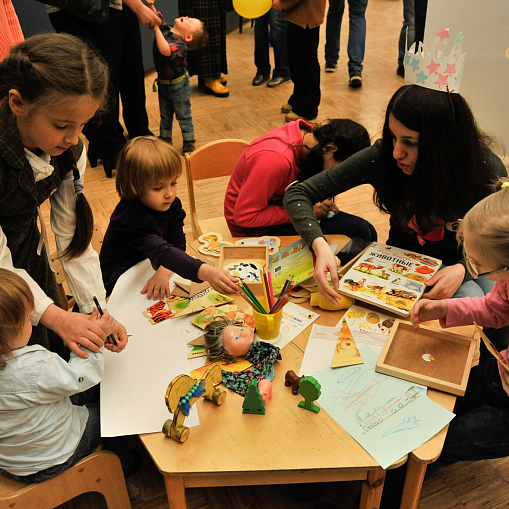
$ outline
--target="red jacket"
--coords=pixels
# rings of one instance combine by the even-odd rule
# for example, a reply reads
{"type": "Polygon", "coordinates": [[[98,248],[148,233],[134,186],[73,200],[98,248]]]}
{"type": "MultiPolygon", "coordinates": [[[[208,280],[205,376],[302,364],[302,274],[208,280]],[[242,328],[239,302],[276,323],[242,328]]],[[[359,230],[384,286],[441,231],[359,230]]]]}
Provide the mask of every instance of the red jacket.
{"type": "Polygon", "coordinates": [[[273,226],[291,222],[282,204],[286,187],[297,179],[299,171],[298,165],[304,155],[302,143],[301,127],[312,128],[310,124],[302,120],[298,120],[275,129],[258,138],[247,147],[234,168],[226,192],[224,206],[224,214],[233,237],[262,236],[273,226]],[[291,146],[297,144],[297,148],[291,146]]]}

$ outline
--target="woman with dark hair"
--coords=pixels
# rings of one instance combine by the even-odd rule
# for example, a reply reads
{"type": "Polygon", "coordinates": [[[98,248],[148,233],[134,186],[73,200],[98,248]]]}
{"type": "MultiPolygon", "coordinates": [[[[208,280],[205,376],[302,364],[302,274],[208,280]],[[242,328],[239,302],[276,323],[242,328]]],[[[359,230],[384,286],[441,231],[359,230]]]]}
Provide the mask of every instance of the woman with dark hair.
{"type": "Polygon", "coordinates": [[[335,304],[337,293],[327,283],[326,274],[330,271],[334,288],[338,286],[336,262],[313,212],[313,204],[327,197],[333,196],[362,184],[371,184],[374,188],[374,201],[380,210],[390,215],[390,227],[388,245],[410,250],[441,259],[445,267],[426,283],[430,289],[427,295],[430,299],[483,295],[491,290],[493,283],[484,279],[465,281],[466,271],[456,243],[455,235],[461,219],[470,208],[490,193],[489,183],[507,174],[502,161],[488,148],[489,140],[478,128],[470,108],[462,96],[408,84],[395,93],[388,105],[381,139],[342,163],[304,182],[290,187],[285,195],[284,204],[296,229],[317,256],[315,278],[322,294],[335,304]]]}
{"type": "MultiPolygon", "coordinates": [[[[301,182],[346,159],[356,152],[370,145],[369,134],[363,126],[349,119],[332,119],[315,128],[304,120],[294,121],[271,131],[257,139],[248,146],[237,163],[230,179],[225,197],[224,210],[229,229],[234,237],[269,235],[297,235],[283,206],[283,198],[286,188],[295,181],[301,182]]],[[[315,219],[319,221],[325,233],[346,235],[350,237],[357,237],[370,241],[376,240],[376,232],[372,225],[363,219],[340,211],[331,199],[333,193],[314,203],[312,214],[315,219]]]]}

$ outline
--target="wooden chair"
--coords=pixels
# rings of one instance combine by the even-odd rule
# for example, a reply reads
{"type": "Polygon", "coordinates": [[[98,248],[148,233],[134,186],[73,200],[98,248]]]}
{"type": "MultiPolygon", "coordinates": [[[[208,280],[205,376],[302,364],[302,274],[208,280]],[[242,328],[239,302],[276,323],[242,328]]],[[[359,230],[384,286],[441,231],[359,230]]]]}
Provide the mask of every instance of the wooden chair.
{"type": "MultiPolygon", "coordinates": [[[[192,235],[195,240],[203,234],[199,224],[196,209],[196,204],[194,183],[201,180],[231,175],[237,161],[249,143],[243,140],[237,139],[224,139],[209,143],[189,154],[185,155],[187,179],[189,199],[189,215],[191,219],[192,235]]],[[[222,221],[226,227],[224,217],[220,216],[222,221]]]]}
{"type": "Polygon", "coordinates": [[[101,493],[105,498],[108,509],[132,509],[120,461],[116,455],[109,451],[99,451],[91,454],[63,473],[52,479],[39,483],[27,483],[12,480],[0,474],[0,509],[52,509],[84,493],[93,491],[101,493]]]}
{"type": "MultiPolygon", "coordinates": [[[[72,310],[75,304],[75,299],[72,295],[68,295],[64,283],[66,280],[62,264],[56,251],[50,254],[50,260],[54,271],[58,289],[64,309],[67,311],[72,310]]],[[[99,254],[103,241],[104,233],[100,227],[94,227],[94,231],[92,239],[92,245],[95,251],[99,254]]]]}

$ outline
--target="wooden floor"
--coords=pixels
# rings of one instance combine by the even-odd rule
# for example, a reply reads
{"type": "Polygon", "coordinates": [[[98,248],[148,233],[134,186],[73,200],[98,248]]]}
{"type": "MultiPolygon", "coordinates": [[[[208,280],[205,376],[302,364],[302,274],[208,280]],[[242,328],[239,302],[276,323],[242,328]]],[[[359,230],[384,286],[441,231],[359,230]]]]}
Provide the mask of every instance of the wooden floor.
{"type": "MultiPolygon", "coordinates": [[[[318,121],[328,118],[351,118],[365,125],[374,141],[379,135],[385,108],[392,94],[404,81],[396,75],[397,59],[397,45],[402,19],[403,6],[401,0],[370,0],[367,11],[367,37],[362,89],[353,90],[348,87],[347,59],[346,54],[348,19],[344,20],[339,65],[336,73],[324,73],[323,66],[324,25],[321,30],[320,61],[322,68],[321,98],[318,121]]],[[[198,91],[196,77],[192,78],[192,109],[198,146],[220,138],[240,138],[249,141],[283,123],[284,119],[279,107],[287,102],[292,90],[291,82],[274,89],[250,86],[256,71],[253,61],[253,28],[246,22],[242,35],[236,30],[227,36],[229,72],[228,77],[229,98],[215,98],[198,91]]],[[[454,465],[441,471],[425,483],[418,509],[489,509],[507,507],[507,482],[509,478],[509,461],[504,459],[454,465]]],[[[255,487],[187,489],[188,507],[192,509],[246,508],[283,509],[313,508],[317,501],[303,502],[303,494],[294,486],[265,486],[255,487]]],[[[127,481],[133,509],[168,509],[163,480],[137,439],[132,438],[133,445],[143,453],[142,469],[127,481]]],[[[86,169],[85,192],[94,212],[96,224],[105,230],[111,213],[118,200],[113,179],[106,179],[102,167],[86,169]]],[[[340,209],[362,216],[375,226],[382,241],[387,238],[388,226],[387,216],[381,215],[372,204],[372,190],[370,186],[363,186],[342,195],[337,201],[340,209]]],[[[198,192],[200,218],[215,217],[221,210],[226,182],[220,178],[217,183],[198,192]]],[[[351,509],[359,489],[358,482],[333,484],[319,491],[322,500],[336,503],[342,509],[351,509]]],[[[157,135],[159,131],[157,94],[152,92],[153,72],[146,76],[147,106],[152,131],[157,135]]],[[[99,495],[90,493],[61,507],[67,509],[93,509],[106,507],[99,495]]],[[[189,201],[183,178],[178,192],[185,209],[189,201]]],[[[173,139],[177,148],[182,148],[180,130],[175,122],[173,139]]],[[[50,215],[45,207],[45,220],[50,215]]],[[[190,227],[186,225],[186,233],[190,234],[190,227]]]]}

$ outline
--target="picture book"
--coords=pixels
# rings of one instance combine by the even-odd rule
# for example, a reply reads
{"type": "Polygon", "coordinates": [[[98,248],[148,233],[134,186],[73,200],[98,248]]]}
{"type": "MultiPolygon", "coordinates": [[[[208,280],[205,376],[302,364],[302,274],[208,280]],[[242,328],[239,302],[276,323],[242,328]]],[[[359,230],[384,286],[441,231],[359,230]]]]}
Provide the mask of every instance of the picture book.
{"type": "Polygon", "coordinates": [[[434,275],[440,268],[442,262],[438,259],[422,255],[418,253],[378,243],[372,243],[356,261],[340,281],[339,286],[339,292],[355,299],[373,304],[401,316],[407,317],[415,303],[423,294],[426,288],[424,283],[434,275]]]}

